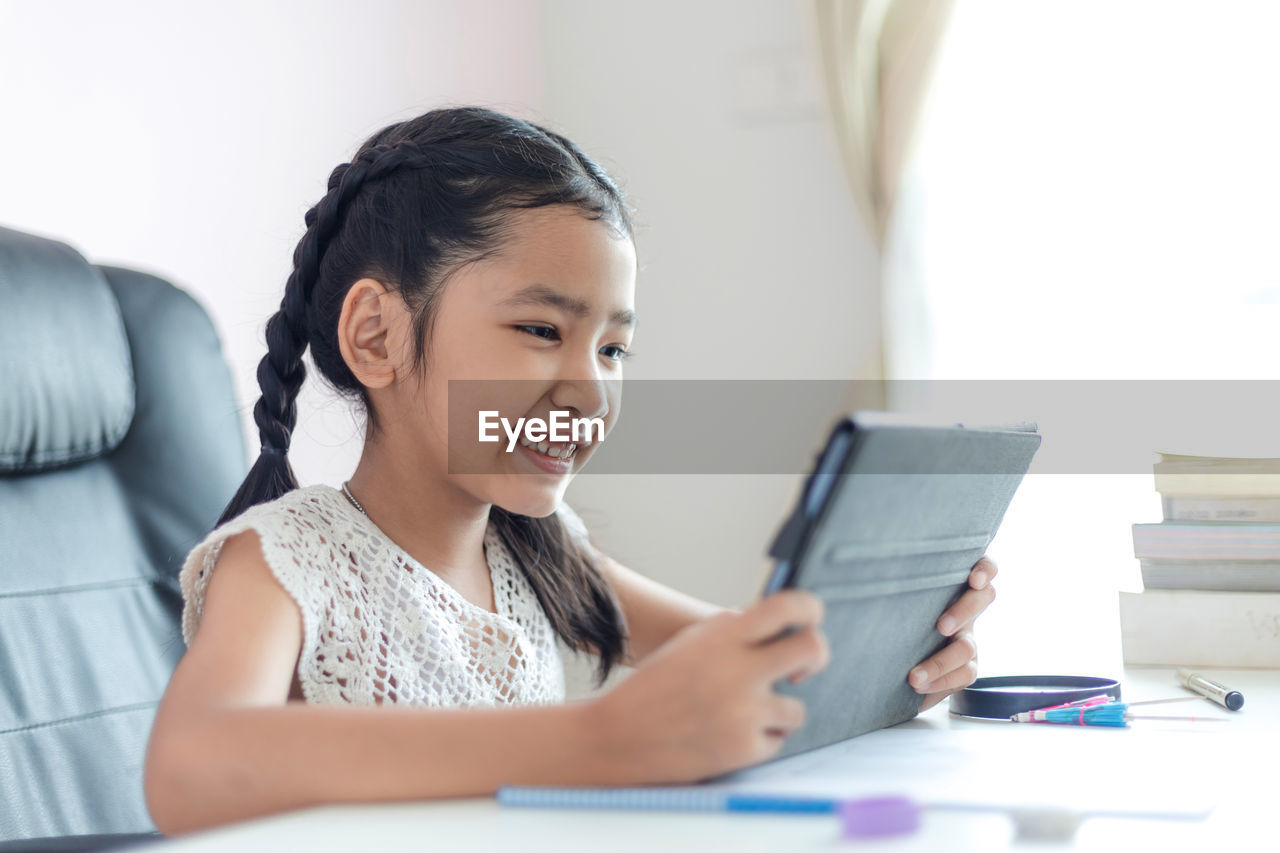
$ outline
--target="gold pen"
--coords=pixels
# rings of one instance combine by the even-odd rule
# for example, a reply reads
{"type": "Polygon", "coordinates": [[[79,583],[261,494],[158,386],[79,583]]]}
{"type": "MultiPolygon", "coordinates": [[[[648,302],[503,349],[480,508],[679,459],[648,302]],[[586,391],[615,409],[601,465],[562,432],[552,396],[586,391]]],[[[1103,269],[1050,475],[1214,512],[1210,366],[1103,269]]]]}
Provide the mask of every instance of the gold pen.
{"type": "Polygon", "coordinates": [[[1241,709],[1244,703],[1244,696],[1238,691],[1232,690],[1217,682],[1204,677],[1198,673],[1186,668],[1179,668],[1176,673],[1177,680],[1185,687],[1232,711],[1237,711],[1241,709]]]}

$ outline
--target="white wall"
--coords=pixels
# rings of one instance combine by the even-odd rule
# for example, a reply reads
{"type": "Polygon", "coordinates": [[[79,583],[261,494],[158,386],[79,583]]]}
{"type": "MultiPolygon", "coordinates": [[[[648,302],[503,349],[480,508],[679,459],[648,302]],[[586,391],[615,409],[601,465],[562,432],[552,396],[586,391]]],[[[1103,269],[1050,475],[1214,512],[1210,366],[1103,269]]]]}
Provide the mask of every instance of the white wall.
{"type": "MultiPolygon", "coordinates": [[[[598,3],[587,0],[543,0],[541,17],[547,115],[617,177],[639,211],[637,309],[640,319],[627,379],[842,379],[874,377],[880,345],[874,250],[849,196],[826,113],[807,2],[694,2],[598,3]]],[[[569,488],[568,498],[606,549],[623,562],[669,585],[726,606],[741,606],[758,596],[767,566],[763,552],[800,483],[800,476],[718,475],[591,475],[589,466],[569,488]]],[[[817,441],[828,423],[797,425],[817,441]]]]}
{"type": "MultiPolygon", "coordinates": [[[[278,307],[304,225],[303,214],[324,194],[329,173],[377,129],[445,103],[482,103],[524,116],[537,108],[542,98],[535,4],[518,0],[492,0],[482,6],[445,0],[377,0],[326,2],[229,0],[215,4],[159,2],[37,3],[0,0],[0,224],[67,241],[94,262],[131,266],[165,277],[193,293],[213,316],[234,373],[246,434],[254,456],[259,443],[251,412],[258,395],[255,367],[265,352],[264,324],[278,307]]],[[[299,400],[299,422],[291,457],[301,482],[339,482],[350,474],[359,455],[358,432],[345,404],[328,397],[309,379],[299,400]]]]}
{"type": "MultiPolygon", "coordinates": [[[[265,321],[278,307],[306,210],[322,196],[329,173],[374,130],[444,103],[482,103],[559,127],[611,170],[639,209],[639,333],[628,375],[638,378],[835,379],[874,375],[880,354],[873,250],[850,201],[823,106],[807,8],[796,2],[485,2],[368,0],[364,2],[82,3],[0,2],[0,224],[66,240],[95,262],[132,266],[166,277],[192,292],[211,312],[231,361],[251,452],[259,445],[252,415],[265,321]]],[[[705,599],[737,607],[758,594],[766,564],[762,552],[800,477],[583,475],[568,494],[606,549],[638,570],[705,599]]],[[[353,470],[361,442],[348,408],[307,381],[291,456],[301,482],[339,483],[353,470]]],[[[803,424],[815,437],[826,425],[803,424]]]]}

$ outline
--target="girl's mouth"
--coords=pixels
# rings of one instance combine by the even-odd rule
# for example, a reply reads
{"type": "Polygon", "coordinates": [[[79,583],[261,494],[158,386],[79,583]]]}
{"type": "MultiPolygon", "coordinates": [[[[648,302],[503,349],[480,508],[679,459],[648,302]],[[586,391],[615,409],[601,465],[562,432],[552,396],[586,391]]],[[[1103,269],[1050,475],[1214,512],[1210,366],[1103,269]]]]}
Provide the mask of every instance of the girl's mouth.
{"type": "Polygon", "coordinates": [[[519,440],[519,452],[525,455],[539,468],[550,473],[567,473],[573,468],[573,460],[578,448],[578,444],[555,442],[542,442],[536,443],[529,441],[522,436],[519,440]]]}

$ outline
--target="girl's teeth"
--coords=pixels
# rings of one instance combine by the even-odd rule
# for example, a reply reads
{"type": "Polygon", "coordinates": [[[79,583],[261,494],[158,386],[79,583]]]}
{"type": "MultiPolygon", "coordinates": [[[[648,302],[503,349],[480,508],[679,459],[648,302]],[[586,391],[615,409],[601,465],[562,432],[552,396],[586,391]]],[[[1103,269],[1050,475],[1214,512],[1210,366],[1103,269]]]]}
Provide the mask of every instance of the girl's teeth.
{"type": "Polygon", "coordinates": [[[521,437],[519,443],[551,458],[560,459],[569,459],[576,451],[577,445],[572,444],[552,447],[550,442],[533,443],[521,437]]]}

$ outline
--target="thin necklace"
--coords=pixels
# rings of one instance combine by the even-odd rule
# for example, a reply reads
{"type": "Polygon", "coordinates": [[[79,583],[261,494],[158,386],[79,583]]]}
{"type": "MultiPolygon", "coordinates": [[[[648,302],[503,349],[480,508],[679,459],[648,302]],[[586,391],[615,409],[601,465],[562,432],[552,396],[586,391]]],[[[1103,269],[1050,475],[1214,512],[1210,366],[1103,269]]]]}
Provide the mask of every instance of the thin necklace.
{"type": "Polygon", "coordinates": [[[342,489],[346,496],[353,505],[358,510],[367,517],[367,513],[351,493],[348,487],[348,481],[342,484],[342,489]]]}

